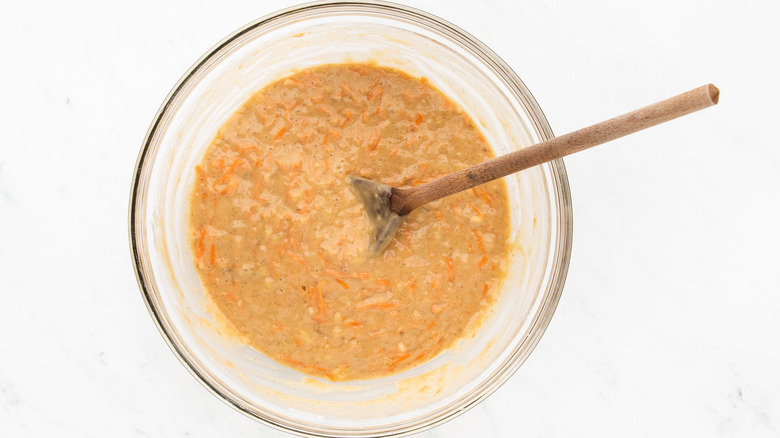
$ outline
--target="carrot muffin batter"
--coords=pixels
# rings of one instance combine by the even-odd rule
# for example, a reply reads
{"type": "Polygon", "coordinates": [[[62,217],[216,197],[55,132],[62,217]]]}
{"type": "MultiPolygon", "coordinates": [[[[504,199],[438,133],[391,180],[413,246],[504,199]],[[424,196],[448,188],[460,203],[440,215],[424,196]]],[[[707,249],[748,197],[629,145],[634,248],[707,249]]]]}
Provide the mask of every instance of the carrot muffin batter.
{"type": "Polygon", "coordinates": [[[475,322],[494,299],[506,268],[509,221],[506,185],[500,180],[429,204],[411,213],[388,248],[378,256],[368,251],[368,219],[359,201],[349,190],[347,175],[358,175],[398,187],[416,185],[491,158],[492,152],[470,118],[424,79],[413,78],[399,71],[365,64],[333,64],[305,70],[274,83],[254,95],[222,127],[196,170],[197,175],[191,200],[191,240],[195,263],[203,284],[220,310],[257,350],[282,363],[310,375],[336,380],[370,379],[399,372],[431,359],[463,335],[470,322],[475,322]]]}

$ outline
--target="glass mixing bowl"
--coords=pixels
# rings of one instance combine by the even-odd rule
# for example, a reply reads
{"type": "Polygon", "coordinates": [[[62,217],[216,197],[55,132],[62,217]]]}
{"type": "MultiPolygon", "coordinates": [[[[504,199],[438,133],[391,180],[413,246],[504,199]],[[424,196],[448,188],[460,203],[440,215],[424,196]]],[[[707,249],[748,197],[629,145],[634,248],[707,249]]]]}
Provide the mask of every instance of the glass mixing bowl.
{"type": "Polygon", "coordinates": [[[131,193],[129,227],[132,253],[139,285],[150,313],[170,347],[192,374],[217,396],[241,412],[280,429],[308,436],[396,436],[424,430],[464,412],[493,392],[515,372],[535,347],[551,318],[560,297],[568,268],[572,231],[570,194],[563,162],[554,161],[506,178],[511,203],[511,268],[495,305],[477,330],[429,362],[391,377],[364,381],[336,382],[312,378],[275,362],[244,344],[211,304],[196,273],[188,240],[188,203],[195,176],[194,169],[219,128],[236,109],[263,86],[300,69],[325,63],[370,62],[399,69],[430,81],[470,114],[498,155],[551,138],[552,132],[538,105],[516,74],[491,50],[457,27],[425,12],[390,3],[342,2],[305,4],[260,19],[231,34],[195,63],[168,95],[150,126],[137,162],[131,193]]]}

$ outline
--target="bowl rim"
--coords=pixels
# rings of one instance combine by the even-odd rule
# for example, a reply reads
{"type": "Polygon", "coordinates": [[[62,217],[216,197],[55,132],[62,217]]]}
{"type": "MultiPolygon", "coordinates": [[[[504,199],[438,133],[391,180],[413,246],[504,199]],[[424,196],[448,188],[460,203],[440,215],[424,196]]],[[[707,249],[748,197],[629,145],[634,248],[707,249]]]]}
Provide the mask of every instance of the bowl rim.
{"type": "MultiPolygon", "coordinates": [[[[148,155],[161,123],[174,102],[206,65],[232,43],[251,31],[272,25],[291,16],[323,10],[361,7],[370,9],[376,13],[415,19],[415,24],[431,26],[443,31],[478,57],[506,82],[511,91],[521,96],[533,128],[541,141],[553,138],[554,134],[537,101],[511,67],[491,49],[472,35],[455,25],[437,16],[409,6],[380,0],[358,1],[329,1],[325,0],[299,4],[263,16],[237,29],[213,46],[190,67],[165,97],[146,133],[134,167],[128,211],[128,234],[132,261],[136,279],[147,309],[166,343],[186,369],[207,389],[225,403],[248,417],[279,430],[302,436],[348,436],[350,432],[339,434],[330,428],[317,431],[304,427],[297,428],[277,418],[272,418],[243,406],[223,391],[189,361],[185,353],[165,327],[164,319],[156,307],[145,273],[146,269],[142,254],[146,244],[138,238],[139,206],[140,195],[146,182],[142,178],[145,170],[150,164],[148,155]]],[[[551,264],[547,290],[543,292],[543,298],[530,326],[526,349],[516,349],[506,361],[509,365],[497,371],[466,397],[459,408],[423,421],[390,430],[385,426],[365,436],[402,436],[427,430],[461,415],[481,402],[505,383],[519,368],[534,350],[549,324],[560,300],[567,276],[571,255],[573,224],[571,196],[567,173],[562,158],[547,163],[550,168],[550,177],[554,185],[556,227],[549,230],[556,245],[551,246],[551,264]]]]}

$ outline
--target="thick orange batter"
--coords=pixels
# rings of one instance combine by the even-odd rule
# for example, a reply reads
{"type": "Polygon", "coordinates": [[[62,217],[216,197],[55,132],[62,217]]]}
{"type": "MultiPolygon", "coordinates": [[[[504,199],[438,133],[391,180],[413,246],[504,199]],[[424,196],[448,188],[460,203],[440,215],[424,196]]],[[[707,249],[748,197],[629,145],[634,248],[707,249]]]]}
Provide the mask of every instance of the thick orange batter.
{"type": "Polygon", "coordinates": [[[368,252],[368,220],[361,204],[348,189],[347,176],[354,174],[395,186],[412,186],[493,157],[492,152],[468,116],[424,79],[417,79],[395,70],[360,64],[338,64],[308,69],[272,84],[254,95],[221,129],[199,165],[191,202],[191,238],[196,266],[206,289],[222,312],[249,341],[253,347],[280,362],[308,374],[335,380],[367,379],[395,373],[431,359],[464,334],[465,327],[493,302],[505,269],[509,228],[508,201],[504,181],[498,181],[437,201],[412,212],[387,250],[378,256],[368,252]]]}

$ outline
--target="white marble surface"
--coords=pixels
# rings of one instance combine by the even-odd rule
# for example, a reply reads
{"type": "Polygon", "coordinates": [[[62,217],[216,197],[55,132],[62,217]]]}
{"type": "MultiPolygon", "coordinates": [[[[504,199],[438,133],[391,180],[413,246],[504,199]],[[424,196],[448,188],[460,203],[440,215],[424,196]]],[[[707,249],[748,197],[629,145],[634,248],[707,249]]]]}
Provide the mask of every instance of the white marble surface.
{"type": "MultiPolygon", "coordinates": [[[[723,90],[720,106],[566,160],[574,201],[575,235],[569,278],[557,312],[539,347],[518,373],[485,403],[421,437],[520,436],[778,436],[780,432],[780,266],[778,224],[780,173],[778,134],[780,4],[775,1],[660,0],[640,3],[617,0],[569,1],[413,1],[409,3],[453,21],[492,47],[519,73],[539,101],[555,132],[560,134],[709,81],[723,90]]],[[[198,57],[235,28],[293,2],[230,1],[0,2],[0,307],[0,437],[287,436],[240,415],[214,397],[189,375],[166,346],[145,309],[132,272],[127,233],[127,206],[133,165],[149,122],[170,88],[198,57]]]]}

